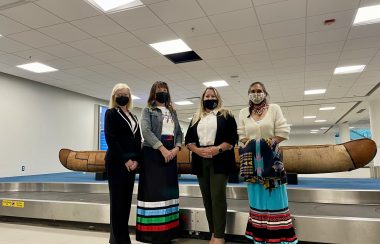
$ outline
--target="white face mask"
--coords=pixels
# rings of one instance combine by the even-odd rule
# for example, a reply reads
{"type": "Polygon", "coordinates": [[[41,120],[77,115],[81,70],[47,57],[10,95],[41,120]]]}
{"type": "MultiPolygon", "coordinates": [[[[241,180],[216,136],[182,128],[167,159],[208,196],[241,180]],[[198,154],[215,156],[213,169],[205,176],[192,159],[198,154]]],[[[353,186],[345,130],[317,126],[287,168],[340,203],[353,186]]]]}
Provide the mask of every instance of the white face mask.
{"type": "Polygon", "coordinates": [[[259,104],[264,100],[266,96],[264,92],[260,92],[262,93],[250,93],[249,96],[249,100],[255,104],[259,104]]]}

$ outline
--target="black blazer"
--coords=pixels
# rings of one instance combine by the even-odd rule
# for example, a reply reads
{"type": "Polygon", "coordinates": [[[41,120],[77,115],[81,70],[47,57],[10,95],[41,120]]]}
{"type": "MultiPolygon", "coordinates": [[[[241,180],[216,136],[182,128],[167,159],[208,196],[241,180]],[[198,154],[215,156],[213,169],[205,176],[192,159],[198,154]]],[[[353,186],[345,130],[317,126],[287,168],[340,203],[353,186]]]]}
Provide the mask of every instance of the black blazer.
{"type": "MultiPolygon", "coordinates": [[[[219,145],[224,142],[226,142],[234,146],[238,142],[237,126],[236,122],[232,114],[228,113],[226,119],[219,111],[217,114],[217,128],[215,140],[213,145],[219,145]]],[[[218,154],[213,157],[214,171],[216,173],[230,174],[237,171],[235,161],[235,157],[234,148],[230,149],[218,154]]],[[[187,133],[185,137],[185,144],[194,143],[199,147],[199,139],[197,131],[197,127],[200,121],[197,121],[192,127],[190,123],[187,133]]],[[[196,153],[192,153],[192,158],[191,162],[192,166],[192,174],[198,175],[202,175],[202,158],[198,155],[196,153]]]]}
{"type": "Polygon", "coordinates": [[[105,162],[112,161],[116,161],[123,164],[130,159],[139,161],[141,157],[141,144],[142,140],[139,126],[138,121],[136,116],[130,113],[134,119],[137,127],[133,132],[129,124],[130,120],[129,119],[120,108],[112,108],[106,110],[104,124],[105,137],[108,147],[105,158],[105,162]]]}

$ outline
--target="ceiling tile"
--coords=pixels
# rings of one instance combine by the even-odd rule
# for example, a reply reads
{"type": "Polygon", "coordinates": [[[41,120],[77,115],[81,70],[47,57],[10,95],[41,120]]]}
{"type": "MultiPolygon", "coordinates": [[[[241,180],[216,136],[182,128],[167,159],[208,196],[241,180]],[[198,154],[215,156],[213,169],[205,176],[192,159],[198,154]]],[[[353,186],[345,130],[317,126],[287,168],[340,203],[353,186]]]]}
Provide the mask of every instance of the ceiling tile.
{"type": "Polygon", "coordinates": [[[12,53],[22,58],[27,60],[28,59],[35,62],[42,62],[48,60],[57,59],[57,57],[50,55],[47,53],[37,49],[34,49],[30,50],[12,53]]]}
{"type": "Polygon", "coordinates": [[[15,34],[9,35],[8,37],[15,40],[31,46],[33,47],[38,48],[51,45],[59,44],[59,41],[58,41],[47,36],[39,32],[34,30],[29,30],[31,31],[27,31],[15,34]]]}
{"type": "Polygon", "coordinates": [[[25,31],[30,29],[28,27],[17,22],[11,19],[4,16],[0,15],[0,34],[4,36],[11,34],[25,31]]]}
{"type": "Polygon", "coordinates": [[[343,48],[345,42],[343,41],[337,41],[339,42],[324,43],[322,44],[310,45],[306,47],[306,54],[309,55],[321,54],[335,52],[340,52],[343,48]]]}
{"type": "Polygon", "coordinates": [[[278,38],[268,39],[267,38],[266,42],[268,46],[269,50],[273,50],[289,48],[294,47],[305,46],[305,34],[300,34],[302,35],[296,35],[278,38]]]}
{"type": "Polygon", "coordinates": [[[103,52],[108,51],[113,49],[109,46],[98,40],[94,38],[92,38],[90,39],[82,40],[74,42],[72,42],[66,43],[69,45],[84,52],[91,54],[92,53],[103,52]]]}
{"type": "Polygon", "coordinates": [[[82,56],[71,57],[67,60],[75,64],[81,66],[91,66],[99,64],[102,64],[103,62],[99,60],[94,58],[94,57],[88,55],[84,55],[82,56]]]}
{"type": "Polygon", "coordinates": [[[306,15],[306,5],[307,1],[301,0],[291,0],[287,1],[277,2],[276,3],[264,5],[256,7],[256,13],[258,17],[261,24],[265,24],[287,20],[299,18],[304,18],[306,15]]]}
{"type": "Polygon", "coordinates": [[[134,59],[138,59],[151,58],[161,56],[161,54],[160,54],[154,50],[149,46],[145,45],[141,45],[143,46],[136,46],[134,47],[121,50],[124,53],[130,57],[134,59]]]}
{"type": "Polygon", "coordinates": [[[254,8],[247,8],[249,9],[238,10],[221,14],[210,16],[209,17],[212,22],[219,32],[227,31],[231,30],[238,29],[255,25],[258,25],[258,23],[256,15],[253,9],[254,8]]]}
{"type": "Polygon", "coordinates": [[[50,54],[58,57],[65,58],[77,56],[81,56],[85,54],[79,50],[69,46],[65,44],[58,44],[60,45],[55,45],[51,46],[43,47],[43,51],[44,51],[50,54]]]}
{"type": "Polygon", "coordinates": [[[160,2],[155,4],[149,5],[149,8],[162,20],[166,23],[172,23],[192,19],[203,17],[206,16],[202,10],[195,0],[167,0],[169,1],[160,2]]]}
{"type": "Polygon", "coordinates": [[[298,18],[300,19],[295,19],[287,21],[283,21],[269,24],[262,25],[261,27],[263,32],[264,38],[265,39],[287,36],[296,35],[305,33],[305,18],[298,18]]]}
{"type": "Polygon", "coordinates": [[[99,15],[101,16],[97,16],[79,20],[71,22],[71,23],[79,28],[84,31],[96,37],[99,36],[111,35],[112,34],[123,32],[125,31],[125,29],[108,17],[104,15],[99,15]]]}
{"type": "Polygon", "coordinates": [[[141,40],[147,44],[148,44],[176,39],[178,39],[178,36],[170,29],[165,25],[160,25],[162,26],[159,26],[148,28],[131,31],[131,32],[141,40]]]}
{"type": "Polygon", "coordinates": [[[52,26],[41,28],[37,30],[45,34],[62,42],[67,42],[81,40],[90,38],[92,37],[83,32],[79,29],[72,25],[67,23],[62,23],[64,24],[60,24],[52,26]]]}
{"type": "Polygon", "coordinates": [[[25,50],[32,49],[32,47],[25,45],[11,39],[5,37],[1,37],[0,40],[0,50],[6,52],[11,53],[19,51],[23,51],[25,50]]]}
{"type": "Polygon", "coordinates": [[[354,39],[350,39],[346,41],[344,48],[344,50],[350,50],[359,49],[376,47],[380,47],[380,36],[373,36],[375,37],[370,37],[354,39]]]}
{"type": "Polygon", "coordinates": [[[194,37],[184,38],[184,40],[193,50],[197,50],[211,48],[220,46],[224,46],[225,44],[223,40],[220,36],[219,34],[212,34],[208,35],[194,37]]]}
{"type": "Polygon", "coordinates": [[[92,54],[92,56],[107,63],[116,63],[126,61],[130,59],[127,56],[122,53],[118,51],[108,51],[106,52],[96,53],[92,54]]]}
{"type": "Polygon", "coordinates": [[[346,10],[355,9],[357,8],[360,1],[361,0],[333,0],[335,1],[327,0],[308,0],[307,11],[308,16],[319,15],[327,13],[342,11],[346,10]]]}
{"type": "Polygon", "coordinates": [[[184,21],[169,24],[169,27],[181,37],[192,37],[205,35],[215,33],[216,31],[212,24],[211,23],[208,18],[204,17],[205,18],[201,18],[184,21]]]}
{"type": "Polygon", "coordinates": [[[134,35],[129,32],[124,32],[122,33],[121,33],[110,35],[99,37],[98,38],[98,39],[111,46],[119,50],[126,49],[135,46],[143,45],[144,43],[136,38],[134,35]]]}
{"type": "Polygon", "coordinates": [[[377,24],[373,24],[357,26],[352,26],[349,33],[348,38],[349,39],[363,38],[367,37],[371,37],[380,35],[380,25],[378,22],[377,24]]]}
{"type": "Polygon", "coordinates": [[[0,11],[0,14],[4,15],[12,19],[32,28],[37,28],[56,24],[64,22],[59,18],[47,11],[32,3],[29,3],[10,8],[0,11]]]}
{"type": "Polygon", "coordinates": [[[245,28],[223,32],[220,33],[227,44],[236,44],[250,42],[258,41],[263,39],[262,36],[261,31],[259,26],[253,26],[245,28]]]}
{"type": "Polygon", "coordinates": [[[350,28],[341,28],[339,29],[335,29],[323,31],[308,33],[307,34],[307,45],[313,45],[330,42],[334,42],[344,40],[346,39],[349,29],[350,28]]]}
{"type": "Polygon", "coordinates": [[[133,9],[127,11],[119,12],[113,14],[107,15],[110,17],[122,26],[128,30],[134,30],[142,28],[146,28],[156,26],[162,25],[163,24],[161,20],[149,9],[146,7],[141,7],[133,9]]]}
{"type": "Polygon", "coordinates": [[[266,46],[264,41],[258,41],[254,42],[250,42],[232,45],[228,45],[231,50],[235,55],[248,54],[257,52],[261,52],[266,51],[266,46]]]}
{"type": "Polygon", "coordinates": [[[233,56],[232,52],[230,50],[227,46],[218,46],[220,47],[216,47],[208,49],[204,49],[197,51],[197,54],[203,59],[214,59],[218,58],[229,57],[233,56]]]}
{"type": "Polygon", "coordinates": [[[307,32],[323,31],[347,27],[351,27],[356,11],[354,10],[349,10],[347,11],[330,13],[330,14],[319,15],[317,16],[307,17],[307,32]],[[329,20],[331,19],[335,19],[335,23],[334,23],[330,25],[325,25],[324,22],[325,20],[329,20]]]}
{"type": "Polygon", "coordinates": [[[102,14],[92,6],[85,1],[81,0],[39,0],[34,3],[45,9],[59,17],[67,21],[70,21],[89,17],[98,15],[102,14]]]}
{"type": "Polygon", "coordinates": [[[12,54],[5,54],[0,56],[0,63],[3,63],[11,66],[15,66],[27,63],[29,62],[29,60],[12,54]]]}
{"type": "Polygon", "coordinates": [[[208,14],[206,15],[211,15],[221,13],[233,11],[241,9],[246,9],[252,7],[252,2],[249,0],[240,0],[236,1],[224,0],[198,0],[198,2],[201,6],[203,10],[208,14]]]}

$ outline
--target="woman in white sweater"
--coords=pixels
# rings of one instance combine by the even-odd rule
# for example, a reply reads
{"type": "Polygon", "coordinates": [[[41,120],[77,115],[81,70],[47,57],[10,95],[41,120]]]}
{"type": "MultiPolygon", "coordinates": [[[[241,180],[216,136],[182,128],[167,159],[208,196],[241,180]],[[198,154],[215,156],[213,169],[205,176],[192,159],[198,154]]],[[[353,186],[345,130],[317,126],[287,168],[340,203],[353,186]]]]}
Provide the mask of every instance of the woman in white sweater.
{"type": "Polygon", "coordinates": [[[249,107],[242,109],[239,115],[238,129],[239,141],[243,144],[239,151],[242,161],[248,165],[245,172],[241,172],[241,174],[249,184],[247,188],[250,207],[249,217],[246,232],[246,237],[254,241],[252,243],[271,243],[292,244],[297,243],[297,241],[288,207],[288,200],[285,183],[286,183],[286,175],[281,160],[281,156],[278,147],[279,143],[289,138],[290,128],[285,119],[279,105],[268,103],[268,93],[261,82],[255,82],[250,85],[248,92],[249,98],[249,107]]]}

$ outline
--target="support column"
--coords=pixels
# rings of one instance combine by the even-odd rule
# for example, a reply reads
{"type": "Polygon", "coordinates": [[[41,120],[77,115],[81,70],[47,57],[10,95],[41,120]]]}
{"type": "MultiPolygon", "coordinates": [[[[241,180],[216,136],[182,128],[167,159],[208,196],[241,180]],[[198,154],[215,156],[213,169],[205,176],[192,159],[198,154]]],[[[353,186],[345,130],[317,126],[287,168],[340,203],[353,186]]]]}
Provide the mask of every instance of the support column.
{"type": "Polygon", "coordinates": [[[371,128],[372,140],[374,140],[377,145],[377,153],[373,161],[374,162],[374,166],[380,166],[380,100],[371,100],[367,102],[369,103],[369,108],[370,126],[371,128]]]}
{"type": "Polygon", "coordinates": [[[372,141],[373,139],[376,143],[377,151],[375,158],[373,160],[373,166],[371,166],[371,178],[380,178],[380,100],[370,100],[369,102],[368,100],[369,108],[369,120],[371,127],[372,141]]]}
{"type": "Polygon", "coordinates": [[[344,123],[339,125],[339,135],[340,143],[342,143],[350,141],[350,132],[349,125],[348,123],[344,123]]]}

